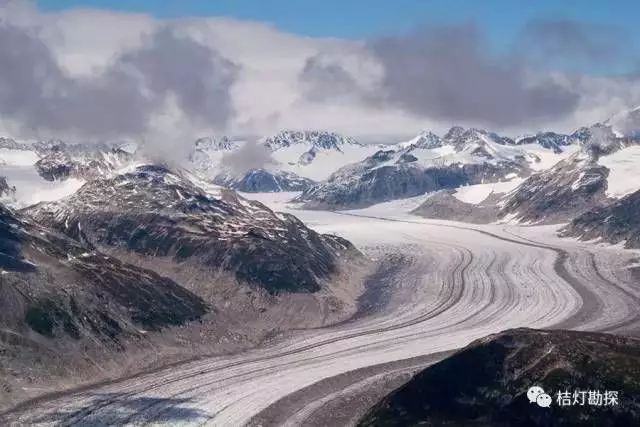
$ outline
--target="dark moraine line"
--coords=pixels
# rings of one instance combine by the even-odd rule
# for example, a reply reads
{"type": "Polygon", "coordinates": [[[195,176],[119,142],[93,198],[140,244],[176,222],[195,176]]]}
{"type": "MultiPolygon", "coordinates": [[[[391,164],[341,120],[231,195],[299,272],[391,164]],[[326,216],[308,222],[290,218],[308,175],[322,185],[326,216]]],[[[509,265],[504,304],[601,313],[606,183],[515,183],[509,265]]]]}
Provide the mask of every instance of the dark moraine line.
{"type": "MultiPolygon", "coordinates": [[[[426,321],[443,313],[459,302],[462,297],[465,285],[464,278],[467,270],[473,260],[473,253],[463,248],[462,253],[468,255],[468,260],[463,255],[463,261],[454,268],[451,275],[453,284],[459,284],[455,290],[455,286],[450,287],[445,303],[434,309],[417,317],[402,323],[372,330],[350,334],[334,338],[283,353],[236,363],[225,367],[209,369],[198,373],[208,373],[247,363],[277,359],[281,357],[299,353],[348,339],[400,329],[426,321]]],[[[167,403],[159,402],[154,402],[142,408],[123,421],[124,424],[130,421],[153,408],[161,407],[160,411],[156,413],[155,418],[171,407],[167,403]]],[[[217,379],[212,381],[201,383],[193,387],[181,390],[180,392],[170,396],[168,400],[176,398],[185,393],[193,392],[199,389],[212,386],[224,380],[217,379]]],[[[268,368],[260,368],[225,378],[224,381],[234,378],[238,378],[267,371],[273,369],[273,365],[268,368]]],[[[350,352],[369,346],[365,344],[334,353],[336,355],[345,352],[350,352]]],[[[102,405],[98,408],[91,410],[89,414],[84,414],[80,417],[85,417],[91,413],[108,405],[117,403],[118,398],[106,405],[102,405]]],[[[327,357],[325,355],[304,358],[303,361],[311,361],[327,357]]],[[[196,375],[188,375],[175,380],[179,381],[190,378],[196,375]]],[[[139,394],[139,391],[132,394],[139,394]]],[[[412,335],[400,336],[407,337],[412,335]]]]}
{"type": "MultiPolygon", "coordinates": [[[[464,286],[464,278],[466,271],[473,259],[473,254],[466,250],[468,258],[463,256],[463,261],[452,270],[453,283],[448,292],[447,303],[429,312],[401,324],[391,326],[361,333],[356,333],[330,339],[279,354],[230,363],[223,366],[202,369],[197,372],[166,381],[161,381],[137,391],[123,395],[119,398],[106,402],[102,401],[83,410],[77,412],[62,422],[66,424],[72,424],[100,409],[114,403],[121,399],[165,386],[171,383],[186,380],[200,375],[250,363],[276,359],[284,356],[291,355],[359,336],[364,336],[397,329],[416,324],[436,316],[450,308],[460,300],[464,286]]],[[[477,232],[507,242],[554,251],[557,255],[554,268],[558,275],[575,289],[583,299],[583,304],[579,311],[560,324],[554,326],[565,328],[582,324],[586,318],[602,313],[602,305],[597,296],[567,272],[565,265],[569,253],[558,248],[548,246],[535,242],[526,243],[521,240],[510,239],[485,231],[450,225],[442,226],[477,232]]],[[[0,415],[22,411],[32,406],[28,403],[35,404],[70,395],[79,394],[77,389],[75,392],[61,392],[49,397],[45,396],[22,404],[0,415]]],[[[363,368],[363,373],[355,375],[377,375],[373,372],[385,372],[385,368],[378,365],[373,367],[363,368]]],[[[323,381],[330,381],[339,377],[348,383],[348,379],[355,371],[332,377],[310,386],[315,386],[323,381]]],[[[422,224],[422,222],[398,220],[368,216],[373,219],[422,224]]],[[[282,399],[301,397],[302,390],[282,399]]],[[[141,375],[110,382],[112,384],[124,381],[141,375]]],[[[86,386],[82,391],[93,389],[96,386],[86,386]]],[[[142,409],[137,414],[147,411],[151,407],[142,409]]],[[[361,216],[359,215],[340,213],[344,215],[361,216]]],[[[166,369],[158,369],[153,372],[163,371],[166,369]]],[[[351,384],[359,382],[355,379],[351,384]]],[[[199,385],[196,389],[207,385],[199,385]]],[[[611,283],[603,278],[606,283],[611,283]]]]}
{"type": "MultiPolygon", "coordinates": [[[[402,323],[368,331],[350,334],[326,340],[282,353],[235,362],[216,367],[203,369],[193,373],[170,380],[161,381],[136,391],[123,394],[117,397],[101,400],[58,421],[62,425],[73,425],[90,416],[97,411],[115,404],[124,399],[178,382],[193,378],[201,375],[242,365],[257,362],[273,360],[282,357],[296,354],[356,337],[370,335],[402,328],[414,325],[439,315],[453,306],[461,299],[464,287],[464,276],[473,259],[473,254],[464,248],[462,251],[467,255],[460,264],[456,266],[452,272],[452,276],[454,284],[449,291],[446,303],[420,316],[402,323]]],[[[90,385],[82,388],[80,393],[76,390],[56,393],[52,395],[44,396],[22,403],[19,407],[15,407],[5,412],[1,416],[17,413],[32,408],[32,404],[44,403],[59,398],[77,395],[93,390],[95,386],[90,385]]],[[[107,384],[111,385],[124,382],[131,378],[138,378],[143,375],[136,375],[131,377],[116,380],[101,384],[107,384]]],[[[134,417],[159,404],[152,404],[133,414],[130,418],[134,417]]],[[[214,381],[209,383],[200,384],[196,389],[214,384],[219,381],[214,381]]],[[[267,369],[259,369],[251,372],[257,373],[267,369]]],[[[164,371],[164,369],[159,369],[153,373],[164,371]]],[[[175,363],[174,368],[181,365],[175,363]]],[[[316,357],[305,359],[312,360],[316,357]]]]}
{"type": "Polygon", "coordinates": [[[449,356],[456,351],[447,351],[396,361],[365,367],[322,380],[282,398],[257,414],[247,423],[247,427],[276,427],[282,425],[307,405],[323,398],[337,391],[342,390],[367,379],[385,373],[391,373],[397,371],[420,370],[449,356]]]}
{"type": "MultiPolygon", "coordinates": [[[[582,304],[579,310],[571,316],[558,324],[549,327],[549,329],[573,329],[593,319],[597,319],[602,314],[604,306],[597,295],[568,272],[565,264],[569,256],[569,252],[563,249],[542,244],[513,234],[505,230],[502,230],[518,239],[511,239],[483,230],[447,224],[437,224],[440,226],[474,232],[492,237],[499,240],[511,243],[553,251],[557,255],[554,264],[554,271],[565,281],[577,291],[582,300],[582,304]]],[[[335,214],[368,218],[396,222],[429,225],[419,221],[404,220],[346,213],[338,212],[335,214]]],[[[601,278],[607,283],[614,287],[619,288],[616,284],[604,278],[601,278]]]]}

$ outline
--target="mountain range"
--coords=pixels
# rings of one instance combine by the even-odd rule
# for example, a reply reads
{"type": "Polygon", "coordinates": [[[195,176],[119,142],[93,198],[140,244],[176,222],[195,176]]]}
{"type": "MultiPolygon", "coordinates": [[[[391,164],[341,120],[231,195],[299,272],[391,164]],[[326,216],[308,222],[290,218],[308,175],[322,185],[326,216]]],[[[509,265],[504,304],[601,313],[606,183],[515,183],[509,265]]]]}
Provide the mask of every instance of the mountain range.
{"type": "Polygon", "coordinates": [[[363,144],[354,139],[325,131],[287,131],[255,140],[207,137],[196,140],[186,159],[172,159],[171,164],[149,161],[143,148],[129,143],[82,144],[59,141],[22,141],[0,137],[0,319],[6,327],[0,332],[11,349],[0,353],[0,366],[8,367],[0,386],[12,400],[21,400],[19,380],[39,381],[69,377],[69,370],[88,376],[96,374],[95,363],[117,360],[122,353],[149,356],[149,348],[158,349],[157,356],[180,353],[185,342],[194,355],[251,347],[294,328],[314,328],[346,321],[360,309],[361,278],[370,274],[371,263],[349,241],[332,234],[317,233],[292,214],[276,212],[244,193],[291,192],[290,203],[309,209],[347,210],[412,197],[423,198],[413,214],[431,218],[485,223],[562,224],[560,235],[640,247],[640,222],[636,219],[640,198],[640,141],[637,108],[566,135],[547,131],[512,139],[483,129],[454,127],[441,136],[427,131],[395,144],[363,144]],[[33,366],[42,377],[33,379],[33,366]]]}
{"type": "MultiPolygon", "coordinates": [[[[349,241],[334,235],[317,233],[290,214],[273,212],[261,203],[245,199],[233,191],[204,182],[187,171],[160,164],[134,164],[77,179],[65,174],[55,177],[53,183],[82,179],[80,188],[52,201],[43,201],[18,210],[0,204],[0,318],[3,347],[0,356],[0,407],[26,398],[24,381],[42,385],[72,381],[83,382],[104,374],[121,375],[158,363],[250,347],[293,328],[318,327],[345,320],[357,310],[358,287],[353,280],[360,265],[365,275],[368,263],[349,241]]],[[[36,179],[48,184],[52,183],[34,171],[36,179]]]]}
{"type": "MultiPolygon", "coordinates": [[[[569,221],[581,214],[640,189],[633,182],[640,174],[635,172],[639,139],[637,129],[639,107],[621,112],[607,120],[564,134],[545,131],[512,139],[483,129],[454,127],[442,136],[423,131],[411,139],[392,144],[363,144],[352,138],[325,131],[286,131],[260,138],[202,137],[195,142],[188,157],[179,163],[199,178],[209,183],[247,193],[280,192],[296,192],[292,199],[306,208],[340,210],[366,207],[378,203],[427,194],[431,195],[414,213],[431,218],[453,217],[474,222],[503,220],[533,223],[553,223],[569,221]]],[[[95,178],[111,176],[119,170],[147,162],[142,152],[129,144],[66,144],[61,141],[27,143],[1,138],[0,143],[0,175],[5,178],[0,197],[13,207],[22,207],[41,201],[52,201],[75,192],[84,183],[95,178]]]]}
{"type": "Polygon", "coordinates": [[[629,239],[629,246],[635,246],[633,237],[638,231],[637,224],[624,213],[634,205],[634,193],[640,189],[640,138],[631,124],[639,109],[629,111],[632,116],[628,121],[622,113],[612,119],[576,131],[570,139],[575,141],[566,147],[577,147],[548,168],[534,173],[510,187],[504,185],[500,190],[491,185],[463,187],[430,195],[413,213],[428,218],[454,218],[464,221],[485,223],[497,221],[505,221],[530,224],[550,224],[571,223],[562,235],[593,239],[600,239],[615,243],[629,239]],[[617,127],[620,122],[624,124],[624,132],[617,127]]]}

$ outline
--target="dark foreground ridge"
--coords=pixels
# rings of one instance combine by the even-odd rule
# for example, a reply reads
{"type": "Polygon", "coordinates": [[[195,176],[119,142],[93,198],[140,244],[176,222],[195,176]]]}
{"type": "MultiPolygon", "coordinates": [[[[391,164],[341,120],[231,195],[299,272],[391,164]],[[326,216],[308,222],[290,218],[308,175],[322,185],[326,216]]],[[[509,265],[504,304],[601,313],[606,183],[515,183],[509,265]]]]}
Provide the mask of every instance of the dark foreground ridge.
{"type": "Polygon", "coordinates": [[[526,329],[516,329],[489,336],[474,342],[448,358],[422,371],[406,384],[389,395],[371,409],[360,422],[359,426],[413,426],[418,425],[441,426],[636,426],[640,418],[640,340],[606,334],[568,331],[545,331],[526,329]],[[618,391],[618,405],[604,406],[573,404],[573,391],[618,391]],[[548,409],[529,402],[527,392],[530,386],[541,386],[553,401],[548,409]],[[556,393],[567,391],[572,395],[570,406],[559,406],[556,393]]]}

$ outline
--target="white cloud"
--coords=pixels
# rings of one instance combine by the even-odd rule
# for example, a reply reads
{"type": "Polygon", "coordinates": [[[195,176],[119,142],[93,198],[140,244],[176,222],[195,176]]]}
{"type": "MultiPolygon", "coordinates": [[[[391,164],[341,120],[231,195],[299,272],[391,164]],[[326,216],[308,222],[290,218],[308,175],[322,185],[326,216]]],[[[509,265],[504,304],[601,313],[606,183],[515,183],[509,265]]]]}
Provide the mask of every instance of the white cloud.
{"type": "MultiPolygon", "coordinates": [[[[397,108],[366,105],[363,100],[348,96],[328,100],[322,104],[309,101],[303,94],[304,88],[298,77],[309,58],[318,55],[340,64],[360,86],[374,87],[384,71],[363,50],[362,43],[347,40],[309,38],[286,33],[264,23],[212,17],[183,19],[172,23],[198,41],[210,46],[240,67],[237,79],[231,89],[232,102],[236,113],[226,132],[248,134],[268,134],[284,128],[322,128],[353,135],[407,136],[428,128],[441,133],[455,122],[438,122],[408,113],[397,108]]],[[[56,56],[60,64],[70,75],[83,76],[95,73],[109,65],[119,53],[139,46],[144,36],[165,23],[146,15],[80,9],[56,13],[43,13],[28,5],[13,6],[11,12],[3,11],[5,17],[9,12],[13,23],[36,28],[56,56]]],[[[514,134],[528,132],[541,128],[565,131],[603,119],[632,103],[640,103],[640,85],[629,81],[556,75],[556,80],[584,94],[574,115],[545,124],[493,130],[514,134]]],[[[190,127],[188,118],[182,117],[179,109],[174,105],[153,121],[163,133],[178,128],[177,138],[187,138],[191,131],[195,136],[210,132],[220,132],[220,128],[190,127]],[[168,119],[167,114],[176,115],[168,119]]]]}

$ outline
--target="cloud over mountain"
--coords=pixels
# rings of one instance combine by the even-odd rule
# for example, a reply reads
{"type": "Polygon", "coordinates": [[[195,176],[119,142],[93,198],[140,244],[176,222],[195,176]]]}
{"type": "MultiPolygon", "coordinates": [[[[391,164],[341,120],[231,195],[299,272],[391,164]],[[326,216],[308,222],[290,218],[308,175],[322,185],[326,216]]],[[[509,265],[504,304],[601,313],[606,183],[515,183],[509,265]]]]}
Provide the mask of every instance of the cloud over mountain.
{"type": "Polygon", "coordinates": [[[51,50],[39,35],[37,29],[12,24],[9,16],[0,20],[0,61],[2,68],[0,75],[0,113],[4,119],[13,119],[24,132],[70,133],[85,137],[107,138],[128,135],[140,136],[146,133],[152,115],[161,113],[165,102],[172,96],[180,108],[193,120],[198,120],[222,127],[234,116],[229,90],[236,78],[237,66],[219,54],[213,47],[202,44],[168,26],[161,25],[145,38],[140,47],[119,53],[106,68],[90,76],[70,76],[60,65],[51,50]]]}
{"type": "MultiPolygon", "coordinates": [[[[579,125],[602,119],[622,108],[640,103],[640,83],[634,72],[622,77],[595,77],[545,68],[544,59],[569,51],[576,57],[603,57],[612,39],[586,30],[579,23],[536,20],[523,29],[522,40],[539,41],[536,53],[523,41],[516,44],[521,51],[494,52],[487,46],[482,29],[471,23],[423,29],[361,41],[303,37],[281,31],[263,23],[211,17],[160,20],[146,15],[83,9],[44,13],[28,3],[3,0],[0,6],[0,123],[7,132],[44,137],[74,135],[83,138],[105,139],[125,136],[150,140],[165,139],[165,147],[208,133],[261,135],[287,128],[300,129],[319,128],[355,135],[389,136],[410,135],[422,129],[444,130],[454,124],[488,126],[494,130],[518,133],[546,128],[566,132],[579,125]]],[[[626,46],[621,50],[632,58],[626,46]]]]}

